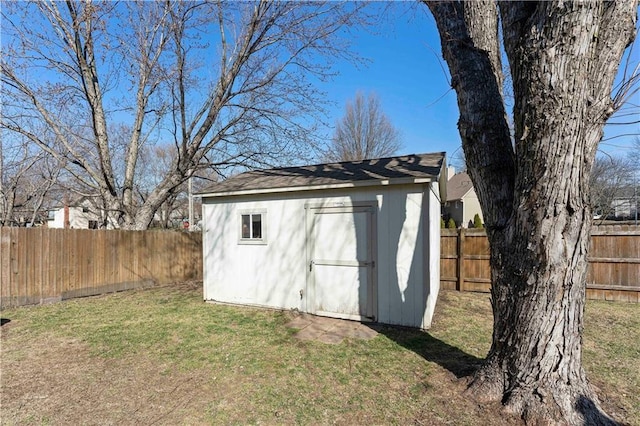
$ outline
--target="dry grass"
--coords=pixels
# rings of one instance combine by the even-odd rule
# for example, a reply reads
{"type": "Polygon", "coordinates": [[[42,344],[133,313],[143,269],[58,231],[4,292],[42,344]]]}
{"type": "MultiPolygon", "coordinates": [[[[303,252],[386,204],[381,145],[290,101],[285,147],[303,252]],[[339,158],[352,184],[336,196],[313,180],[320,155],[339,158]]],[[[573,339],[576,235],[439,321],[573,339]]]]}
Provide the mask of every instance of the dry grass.
{"type": "Polygon", "coordinates": [[[592,384],[600,390],[599,395],[607,411],[617,418],[625,421],[632,425],[640,425],[640,304],[597,301],[588,301],[586,309],[585,332],[583,351],[584,365],[592,384]]]}
{"type": "MultiPolygon", "coordinates": [[[[490,344],[491,316],[487,295],[449,292],[441,293],[433,329],[430,334],[381,326],[379,336],[369,341],[348,340],[336,346],[293,339],[293,331],[285,326],[291,317],[290,313],[204,304],[199,284],[184,285],[74,300],[54,305],[11,309],[1,314],[11,321],[2,326],[1,424],[375,424],[484,425],[519,424],[518,420],[504,417],[493,407],[481,407],[464,397],[465,378],[486,352],[490,344]]],[[[590,376],[600,389],[607,409],[622,421],[640,425],[640,368],[637,342],[640,337],[639,306],[589,302],[584,360],[590,376]]]]}

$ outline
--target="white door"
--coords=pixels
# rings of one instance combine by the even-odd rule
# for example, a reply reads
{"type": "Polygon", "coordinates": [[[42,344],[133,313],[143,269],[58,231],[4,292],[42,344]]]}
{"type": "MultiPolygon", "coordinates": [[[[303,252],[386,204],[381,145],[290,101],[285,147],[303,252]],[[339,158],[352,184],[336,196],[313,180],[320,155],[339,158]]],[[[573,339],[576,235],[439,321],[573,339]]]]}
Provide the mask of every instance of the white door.
{"type": "Polygon", "coordinates": [[[307,308],[310,312],[320,315],[360,320],[375,320],[375,294],[374,283],[375,279],[374,238],[374,208],[370,206],[344,207],[311,209],[309,215],[309,257],[308,261],[309,279],[307,308]]]}

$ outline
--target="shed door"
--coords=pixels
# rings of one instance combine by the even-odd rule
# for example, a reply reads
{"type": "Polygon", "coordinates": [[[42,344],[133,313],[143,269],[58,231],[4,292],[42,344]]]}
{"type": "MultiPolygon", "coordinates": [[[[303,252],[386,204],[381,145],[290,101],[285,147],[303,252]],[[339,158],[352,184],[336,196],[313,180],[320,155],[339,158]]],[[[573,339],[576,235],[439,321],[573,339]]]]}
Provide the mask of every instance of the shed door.
{"type": "Polygon", "coordinates": [[[346,207],[310,209],[309,248],[309,277],[307,309],[313,314],[360,320],[375,319],[375,289],[374,284],[375,276],[373,215],[375,210],[372,206],[364,207],[346,207]]]}

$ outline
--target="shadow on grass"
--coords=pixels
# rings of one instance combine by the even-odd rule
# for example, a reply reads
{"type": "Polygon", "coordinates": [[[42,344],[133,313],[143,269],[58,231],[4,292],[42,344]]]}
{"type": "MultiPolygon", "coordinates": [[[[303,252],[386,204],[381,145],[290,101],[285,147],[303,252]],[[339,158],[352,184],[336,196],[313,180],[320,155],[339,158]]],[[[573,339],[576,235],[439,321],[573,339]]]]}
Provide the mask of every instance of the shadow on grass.
{"type": "Polygon", "coordinates": [[[426,332],[408,328],[374,325],[377,332],[382,334],[399,345],[418,354],[426,360],[437,364],[454,374],[458,378],[460,378],[472,375],[480,366],[484,359],[469,354],[433,336],[426,332]]]}
{"type": "Polygon", "coordinates": [[[11,320],[7,318],[0,318],[0,326],[2,326],[10,322],[11,320]]]}
{"type": "Polygon", "coordinates": [[[613,426],[620,425],[624,425],[627,423],[619,423],[615,421],[602,412],[600,408],[591,398],[581,395],[575,405],[576,410],[583,415],[585,425],[595,424],[602,425],[609,425],[613,426]]]}

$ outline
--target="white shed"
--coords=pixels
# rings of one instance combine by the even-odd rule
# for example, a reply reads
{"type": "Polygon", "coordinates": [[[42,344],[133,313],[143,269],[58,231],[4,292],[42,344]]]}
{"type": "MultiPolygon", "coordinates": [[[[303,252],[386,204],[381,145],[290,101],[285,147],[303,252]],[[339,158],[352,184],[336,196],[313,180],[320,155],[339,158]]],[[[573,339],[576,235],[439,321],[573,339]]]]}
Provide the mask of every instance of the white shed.
{"type": "Polygon", "coordinates": [[[439,288],[440,214],[446,180],[444,152],[350,162],[250,171],[214,185],[201,192],[203,207],[204,297],[206,301],[296,310],[318,315],[423,328],[430,327],[439,288]]]}

